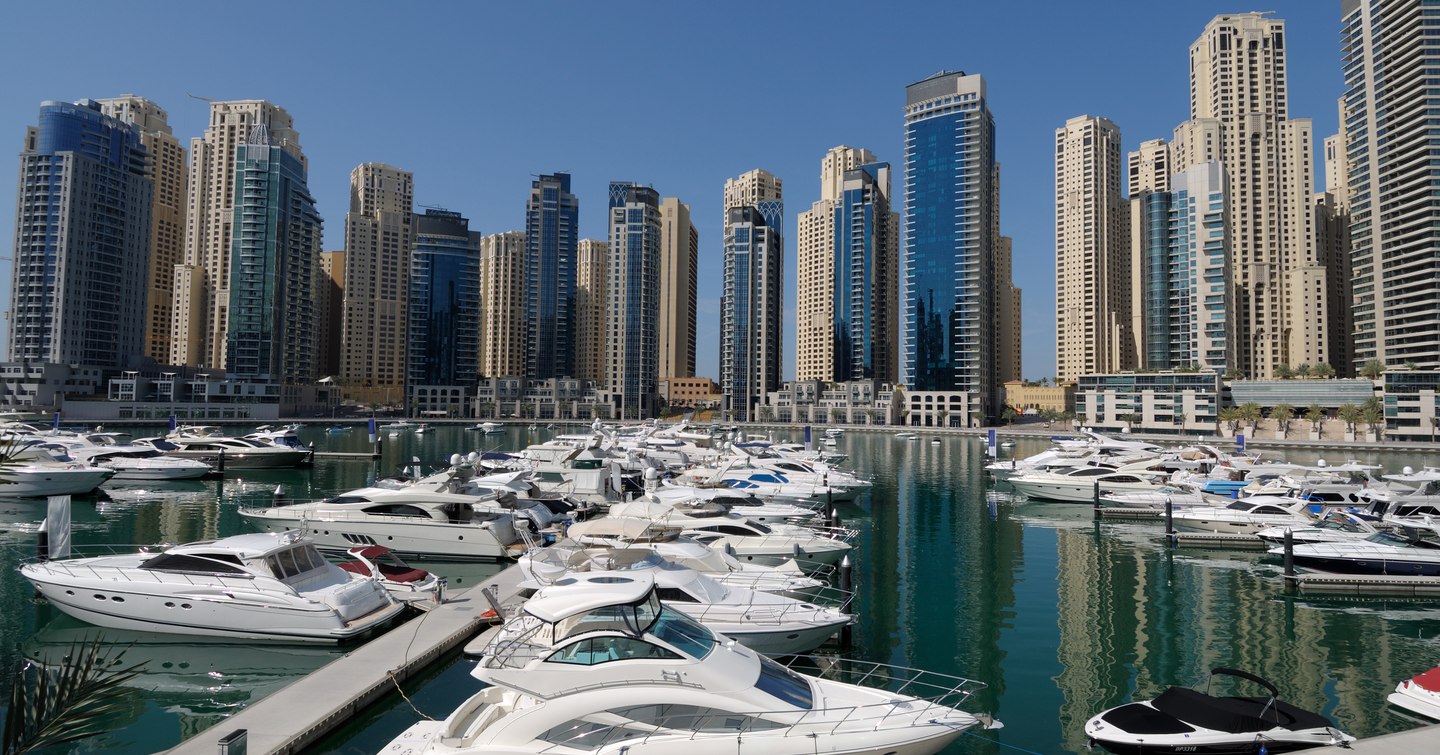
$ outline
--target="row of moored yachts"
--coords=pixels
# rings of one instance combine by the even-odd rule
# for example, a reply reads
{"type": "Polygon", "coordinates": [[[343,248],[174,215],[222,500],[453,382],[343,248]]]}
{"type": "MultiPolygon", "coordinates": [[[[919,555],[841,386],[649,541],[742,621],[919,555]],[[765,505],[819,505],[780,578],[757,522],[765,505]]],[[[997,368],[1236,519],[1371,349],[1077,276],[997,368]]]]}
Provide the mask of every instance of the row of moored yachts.
{"type": "Polygon", "coordinates": [[[1059,441],[1052,449],[1027,458],[994,462],[987,468],[995,478],[1031,499],[1086,503],[1159,512],[1169,506],[1168,519],[1176,532],[1256,537],[1270,544],[1272,553],[1282,555],[1287,535],[1291,541],[1294,565],[1302,571],[1364,575],[1440,576],[1440,470],[1430,468],[1380,476],[1380,467],[1357,463],[1305,466],[1261,459],[1258,455],[1229,454],[1205,444],[1167,451],[1151,444],[1087,433],[1080,439],[1059,441]]]}

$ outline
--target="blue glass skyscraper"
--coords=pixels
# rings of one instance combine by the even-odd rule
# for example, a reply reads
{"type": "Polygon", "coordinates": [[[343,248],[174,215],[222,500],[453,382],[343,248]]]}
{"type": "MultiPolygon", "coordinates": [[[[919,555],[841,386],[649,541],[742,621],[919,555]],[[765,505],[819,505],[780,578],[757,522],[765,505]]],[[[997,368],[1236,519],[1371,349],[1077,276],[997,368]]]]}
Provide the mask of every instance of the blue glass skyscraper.
{"type": "Polygon", "coordinates": [[[147,156],[136,127],[102,113],[98,102],[42,102],[38,125],[29,129],[21,155],[12,290],[9,358],[108,367],[130,367],[142,354],[149,265],[149,247],[153,182],[147,175],[147,156]]]}
{"type": "Polygon", "coordinates": [[[998,222],[994,125],[982,77],[958,72],[942,72],[907,87],[905,126],[905,222],[902,383],[915,391],[968,391],[976,403],[973,410],[993,421],[999,405],[996,354],[997,328],[994,259],[998,222]]]}
{"type": "Polygon", "coordinates": [[[639,419],[653,416],[658,408],[661,223],[658,193],[652,188],[625,182],[613,182],[609,185],[610,255],[608,275],[606,359],[610,390],[618,401],[619,418],[639,419]]]}
{"type": "Polygon", "coordinates": [[[425,214],[414,218],[415,240],[411,261],[408,314],[407,382],[409,386],[474,386],[479,374],[480,334],[481,234],[469,231],[467,219],[455,212],[427,208],[425,214]]]}
{"type": "Polygon", "coordinates": [[[305,162],[282,147],[271,144],[266,127],[257,125],[246,143],[236,147],[226,360],[226,373],[242,380],[288,384],[307,383],[315,379],[316,349],[315,282],[319,274],[323,222],[308,191],[305,162]]]}
{"type": "Polygon", "coordinates": [[[574,355],[576,275],[578,232],[578,198],[570,192],[571,181],[568,173],[539,176],[532,184],[531,194],[526,206],[526,324],[526,378],[537,379],[574,376],[574,355]]]}
{"type": "Polygon", "coordinates": [[[834,209],[834,380],[841,381],[876,379],[891,383],[895,380],[896,358],[895,308],[896,294],[896,258],[898,221],[890,206],[890,164],[881,162],[862,165],[844,174],[840,198],[834,209]]]}

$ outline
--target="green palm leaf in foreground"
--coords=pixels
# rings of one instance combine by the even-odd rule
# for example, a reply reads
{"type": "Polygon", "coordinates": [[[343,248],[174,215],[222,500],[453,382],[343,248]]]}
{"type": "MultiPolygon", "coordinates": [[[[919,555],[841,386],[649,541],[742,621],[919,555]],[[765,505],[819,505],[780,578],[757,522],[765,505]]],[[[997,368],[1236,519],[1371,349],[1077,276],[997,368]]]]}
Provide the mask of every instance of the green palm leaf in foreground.
{"type": "Polygon", "coordinates": [[[5,755],[27,752],[89,737],[104,731],[104,722],[107,715],[119,708],[125,694],[122,685],[139,674],[143,663],[121,668],[121,661],[126,649],[106,648],[98,636],[75,643],[58,663],[52,663],[47,656],[38,662],[23,661],[11,674],[9,703],[0,750],[5,755]]]}

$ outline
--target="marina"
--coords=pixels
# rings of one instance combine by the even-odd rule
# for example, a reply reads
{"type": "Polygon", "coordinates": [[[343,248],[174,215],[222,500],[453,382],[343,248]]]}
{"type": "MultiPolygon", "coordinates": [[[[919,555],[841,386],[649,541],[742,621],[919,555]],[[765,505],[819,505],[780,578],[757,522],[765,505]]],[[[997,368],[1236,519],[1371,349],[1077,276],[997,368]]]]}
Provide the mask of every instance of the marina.
{"type": "MultiPolygon", "coordinates": [[[[993,713],[1007,728],[968,731],[944,752],[1078,752],[1087,746],[1083,723],[1107,708],[1200,680],[1214,666],[1238,665],[1275,682],[1293,703],[1332,719],[1347,733],[1363,738],[1411,729],[1416,721],[1391,712],[1385,700],[1395,683],[1440,663],[1440,603],[1369,592],[1364,601],[1287,592],[1281,564],[1260,552],[1165,542],[1162,522],[1097,521],[1091,506],[1028,501],[989,490],[980,439],[948,435],[940,445],[895,443],[889,433],[851,431],[834,446],[873,486],[856,500],[835,506],[843,527],[854,530],[854,602],[849,645],[821,649],[838,657],[924,668],[984,682],[966,709],[993,713]]],[[[225,667],[225,650],[190,652],[188,663],[204,679],[180,696],[135,699],[110,732],[84,745],[115,752],[216,751],[217,739],[244,727],[252,753],[319,735],[306,751],[372,753],[426,715],[440,720],[475,691],[473,664],[457,651],[481,626],[468,627],[465,615],[491,607],[473,588],[501,573],[499,565],[425,561],[416,565],[449,578],[445,608],[414,618],[369,644],[308,652],[309,663],[287,662],[293,686],[273,677],[247,690],[242,669],[225,667]],[[323,688],[332,694],[301,716],[283,695],[323,688]],[[334,731],[320,736],[318,722],[333,715],[344,722],[334,731]],[[402,698],[387,672],[403,666],[402,698]],[[375,706],[356,701],[373,695],[375,706]]],[[[435,425],[426,434],[387,439],[381,464],[318,455],[313,469],[240,471],[224,480],[109,489],[91,505],[76,499],[75,542],[181,542],[245,532],[237,508],[267,502],[279,485],[288,500],[310,500],[368,485],[416,456],[439,461],[455,451],[517,449],[559,433],[511,425],[501,434],[465,433],[461,425],[435,425]]],[[[5,636],[32,638],[34,644],[84,628],[46,605],[31,605],[31,592],[12,567],[32,546],[44,502],[0,502],[0,536],[11,549],[0,585],[5,636]]],[[[364,432],[325,436],[323,427],[301,431],[320,450],[361,453],[368,447],[364,432]]],[[[1388,454],[1372,457],[1390,467],[1425,464],[1425,457],[1388,454]]],[[[284,665],[255,660],[258,653],[289,654],[289,648],[259,646],[243,660],[252,667],[284,665]]],[[[1038,437],[1019,442],[1016,455],[1037,453],[1049,443],[1038,437]]]]}

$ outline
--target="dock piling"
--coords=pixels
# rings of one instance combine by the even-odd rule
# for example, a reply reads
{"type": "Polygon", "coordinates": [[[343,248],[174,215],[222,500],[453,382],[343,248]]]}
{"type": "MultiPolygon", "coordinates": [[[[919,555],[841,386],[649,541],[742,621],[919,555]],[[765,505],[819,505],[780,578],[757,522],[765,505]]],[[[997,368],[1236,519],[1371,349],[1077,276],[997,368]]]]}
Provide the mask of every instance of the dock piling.
{"type": "Polygon", "coordinates": [[[225,449],[221,448],[218,453],[217,464],[217,471],[223,474],[225,470],[225,460],[226,456],[225,449]]]}
{"type": "Polygon", "coordinates": [[[1173,497],[1167,496],[1165,500],[1165,529],[1167,540],[1171,546],[1177,545],[1177,540],[1176,533],[1173,522],[1173,497]]]}
{"type": "Polygon", "coordinates": [[[1294,546],[1293,531],[1287,527],[1284,536],[1284,574],[1287,578],[1295,576],[1294,557],[1293,550],[1294,546]]]}

